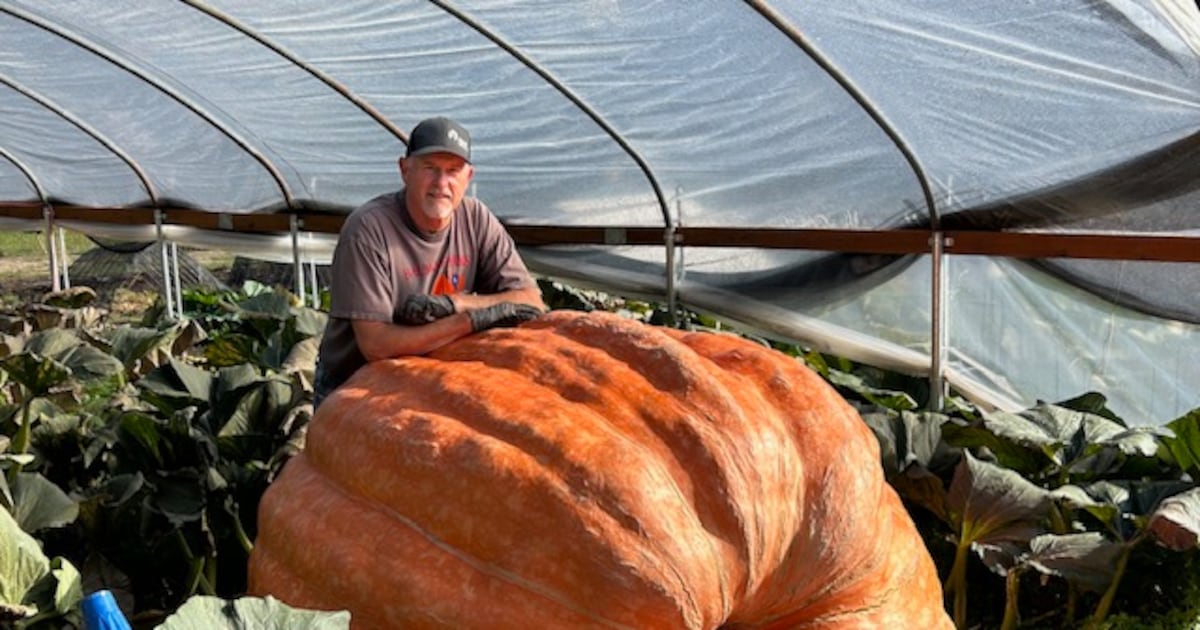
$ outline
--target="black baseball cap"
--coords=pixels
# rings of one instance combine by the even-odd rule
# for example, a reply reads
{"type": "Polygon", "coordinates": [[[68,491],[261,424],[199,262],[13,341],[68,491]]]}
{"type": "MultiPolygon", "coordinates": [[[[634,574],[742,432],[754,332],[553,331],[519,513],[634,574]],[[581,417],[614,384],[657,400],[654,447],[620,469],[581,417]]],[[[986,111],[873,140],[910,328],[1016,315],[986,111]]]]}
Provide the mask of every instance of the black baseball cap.
{"type": "Polygon", "coordinates": [[[435,117],[422,120],[411,132],[405,157],[409,157],[441,152],[457,155],[470,163],[470,136],[466,129],[456,122],[448,118],[442,117],[435,117]]]}

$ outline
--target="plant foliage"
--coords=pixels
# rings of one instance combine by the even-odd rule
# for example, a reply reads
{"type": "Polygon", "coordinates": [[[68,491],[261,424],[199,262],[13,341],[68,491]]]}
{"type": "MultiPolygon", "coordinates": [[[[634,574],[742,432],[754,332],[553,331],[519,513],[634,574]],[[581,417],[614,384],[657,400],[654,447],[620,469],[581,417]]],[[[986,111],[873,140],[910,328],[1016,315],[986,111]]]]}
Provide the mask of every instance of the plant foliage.
{"type": "MultiPolygon", "coordinates": [[[[345,614],[296,612],[275,601],[243,597],[259,498],[289,457],[301,448],[311,411],[312,375],[325,313],[301,306],[293,294],[250,282],[237,291],[192,291],[184,294],[185,320],[166,320],[159,304],[137,325],[110,326],[82,292],[0,316],[0,596],[0,622],[33,629],[78,626],[81,593],[107,587],[139,625],[165,621],[165,627],[347,627],[345,614]]],[[[947,605],[960,627],[1104,627],[1126,629],[1195,625],[1200,616],[1200,579],[1192,578],[1200,532],[1200,409],[1157,429],[1131,425],[1111,412],[1098,392],[1013,413],[981,409],[953,395],[940,410],[928,411],[928,383],[784,343],[755,338],[811,366],[855,405],[876,435],[887,480],[906,502],[946,580],[947,605]]],[[[552,308],[612,311],[650,323],[737,332],[706,315],[542,281],[543,294],[552,308]]]]}

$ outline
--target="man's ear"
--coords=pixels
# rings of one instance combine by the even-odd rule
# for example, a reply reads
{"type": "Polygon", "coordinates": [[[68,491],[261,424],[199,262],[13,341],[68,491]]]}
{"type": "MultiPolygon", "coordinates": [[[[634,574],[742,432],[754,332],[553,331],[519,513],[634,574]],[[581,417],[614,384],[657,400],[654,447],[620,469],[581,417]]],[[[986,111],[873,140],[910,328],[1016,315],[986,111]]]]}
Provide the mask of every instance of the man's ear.
{"type": "Polygon", "coordinates": [[[403,180],[407,170],[407,163],[406,158],[400,157],[397,162],[400,174],[403,180]]]}

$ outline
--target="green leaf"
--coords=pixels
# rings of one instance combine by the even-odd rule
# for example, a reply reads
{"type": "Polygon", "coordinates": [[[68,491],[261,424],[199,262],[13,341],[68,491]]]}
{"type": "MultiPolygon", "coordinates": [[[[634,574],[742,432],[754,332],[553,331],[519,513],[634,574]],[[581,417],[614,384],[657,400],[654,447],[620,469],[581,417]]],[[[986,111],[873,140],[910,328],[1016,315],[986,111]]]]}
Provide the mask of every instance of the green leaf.
{"type": "Polygon", "coordinates": [[[1128,540],[1136,534],[1164,498],[1184,492],[1192,488],[1193,484],[1187,482],[1170,480],[1160,481],[1156,480],[1144,481],[1101,481],[1085,486],[1086,493],[1098,502],[1084,508],[1109,528],[1113,535],[1122,540],[1128,540]]]}
{"type": "Polygon", "coordinates": [[[1096,592],[1101,592],[1110,584],[1115,574],[1118,558],[1125,546],[1109,540],[1096,531],[1076,534],[1046,534],[1035,537],[1030,542],[1030,552],[1025,561],[1030,566],[1045,574],[1057,576],[1096,592]]]}
{"type": "Polygon", "coordinates": [[[1176,551],[1183,551],[1195,548],[1200,537],[1200,488],[1194,488],[1185,492],[1165,498],[1160,503],[1150,518],[1147,529],[1161,545],[1176,551]]]}
{"type": "Polygon", "coordinates": [[[0,509],[0,616],[6,610],[27,616],[31,616],[37,612],[37,608],[25,605],[26,597],[30,589],[50,571],[50,562],[43,553],[37,541],[21,529],[7,510],[0,509]]]}
{"type": "Polygon", "coordinates": [[[136,383],[139,388],[175,405],[177,408],[190,405],[209,405],[213,377],[208,371],[176,359],[171,359],[168,363],[153,370],[136,383]]]}
{"type": "Polygon", "coordinates": [[[1125,422],[1107,407],[1107,399],[1103,394],[1096,392],[1089,392],[1074,398],[1059,402],[1057,406],[1082,412],[1098,415],[1117,423],[1123,426],[1127,426],[1125,422]]]}
{"type": "Polygon", "coordinates": [[[129,412],[121,415],[118,425],[118,433],[122,443],[135,455],[139,456],[143,461],[154,464],[151,469],[161,467],[164,463],[164,454],[160,446],[159,422],[153,417],[139,412],[129,412]]]}
{"type": "Polygon", "coordinates": [[[157,630],[240,630],[244,628],[254,628],[258,630],[348,630],[351,616],[348,611],[312,611],[293,608],[269,596],[264,598],[246,597],[230,600],[207,596],[193,596],[161,625],[157,630]]]}
{"type": "Polygon", "coordinates": [[[886,409],[891,409],[896,411],[917,409],[918,405],[912,397],[905,392],[874,387],[868,384],[863,377],[853,374],[837,370],[830,370],[827,377],[832,384],[851,391],[871,403],[886,409]]]}
{"type": "Polygon", "coordinates": [[[221,426],[218,435],[223,438],[258,433],[273,434],[292,405],[292,391],[290,383],[277,380],[268,380],[245,392],[238,400],[237,404],[230,415],[221,426]]]}
{"type": "Polygon", "coordinates": [[[0,359],[0,369],[8,373],[9,377],[29,391],[31,397],[44,396],[54,388],[67,384],[71,376],[71,370],[58,361],[28,351],[0,359]]]}
{"type": "Polygon", "coordinates": [[[251,336],[238,333],[216,335],[204,348],[204,357],[212,366],[223,367],[255,362],[260,354],[260,342],[251,336]]]}
{"type": "Polygon", "coordinates": [[[195,471],[179,471],[168,477],[164,477],[154,482],[154,491],[150,507],[163,515],[175,527],[200,520],[206,504],[202,480],[195,471]]]}
{"type": "Polygon", "coordinates": [[[880,444],[884,469],[889,476],[903,472],[916,465],[927,470],[939,470],[944,466],[953,466],[958,456],[957,450],[948,448],[942,439],[942,426],[950,419],[941,414],[926,412],[918,413],[902,411],[898,413],[888,412],[863,413],[862,418],[872,430],[880,444]]]}
{"type": "Polygon", "coordinates": [[[1163,437],[1161,441],[1165,448],[1180,469],[1196,478],[1200,472],[1200,407],[1165,425],[1174,435],[1163,437]]]}
{"type": "Polygon", "coordinates": [[[291,314],[291,301],[288,296],[276,291],[258,293],[238,303],[240,315],[246,319],[261,318],[267,318],[280,321],[286,320],[291,314]]]}
{"type": "Polygon", "coordinates": [[[23,530],[32,533],[45,528],[60,527],[75,521],[79,511],[78,504],[68,496],[63,490],[40,474],[23,472],[18,474],[12,485],[13,515],[23,530]]]}
{"type": "Polygon", "coordinates": [[[88,344],[83,344],[56,358],[72,370],[74,377],[82,381],[89,381],[107,378],[123,373],[124,365],[116,358],[95,347],[88,344]]]}
{"type": "Polygon", "coordinates": [[[115,358],[121,361],[126,368],[131,369],[140,364],[148,361],[157,366],[162,363],[157,356],[151,356],[159,350],[168,347],[173,341],[176,331],[174,327],[163,330],[153,328],[126,326],[122,326],[114,332],[111,340],[112,352],[115,358]]]}
{"type": "Polygon", "coordinates": [[[1010,541],[1026,542],[1040,532],[1039,522],[1048,515],[1052,502],[1049,492],[1025,479],[1015,472],[977,459],[966,450],[956,470],[947,497],[947,507],[951,522],[959,533],[960,541],[971,544],[1010,541]]]}
{"type": "Polygon", "coordinates": [[[311,308],[301,307],[293,309],[295,325],[294,326],[297,333],[306,337],[316,337],[322,335],[328,321],[328,315],[321,311],[311,308]]]}
{"type": "Polygon", "coordinates": [[[50,561],[48,573],[32,586],[26,596],[26,601],[31,603],[39,610],[37,614],[23,623],[26,627],[43,620],[53,620],[73,613],[79,606],[82,599],[82,581],[80,573],[68,560],[56,557],[50,561]]]}
{"type": "Polygon", "coordinates": [[[74,332],[68,329],[56,328],[51,328],[34,333],[26,343],[26,351],[50,357],[61,355],[84,343],[74,332]]]}
{"type": "Polygon", "coordinates": [[[281,366],[286,372],[299,374],[306,379],[310,390],[313,381],[320,340],[320,337],[311,337],[293,345],[281,366]]]}

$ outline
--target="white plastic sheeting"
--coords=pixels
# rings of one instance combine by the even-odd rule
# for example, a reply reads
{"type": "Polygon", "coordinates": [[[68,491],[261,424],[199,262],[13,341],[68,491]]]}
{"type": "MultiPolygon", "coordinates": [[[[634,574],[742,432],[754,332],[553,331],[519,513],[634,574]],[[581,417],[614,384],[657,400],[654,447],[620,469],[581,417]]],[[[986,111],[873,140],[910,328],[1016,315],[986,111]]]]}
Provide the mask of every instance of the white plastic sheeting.
{"type": "MultiPolygon", "coordinates": [[[[477,193],[509,224],[793,228],[975,227],[985,229],[1198,234],[1200,226],[1200,16],[1191,0],[1041,0],[1037,2],[764,2],[635,0],[403,2],[78,0],[69,2],[0,1],[0,201],[40,201],[95,207],[173,206],[237,213],[322,209],[343,214],[375,194],[398,187],[395,159],[403,150],[403,131],[430,114],[455,116],[473,132],[477,193]]],[[[1016,405],[1100,390],[1131,423],[1159,424],[1200,405],[1200,272],[1193,263],[1023,262],[952,255],[945,266],[947,369],[953,383],[997,404],[1016,405]]],[[[914,372],[929,369],[932,332],[930,258],[842,255],[823,252],[688,247],[678,252],[677,288],[682,302],[847,356],[914,372]]],[[[662,247],[527,248],[534,270],[619,291],[662,296],[667,255],[662,247]]],[[[181,243],[229,247],[289,261],[290,238],[261,241],[168,228],[169,237],[181,243]]],[[[306,257],[329,251],[326,243],[307,248],[306,257]]]]}

